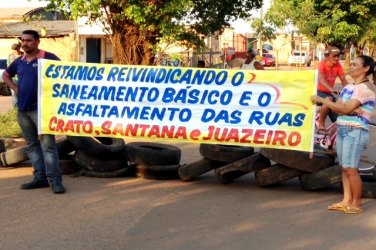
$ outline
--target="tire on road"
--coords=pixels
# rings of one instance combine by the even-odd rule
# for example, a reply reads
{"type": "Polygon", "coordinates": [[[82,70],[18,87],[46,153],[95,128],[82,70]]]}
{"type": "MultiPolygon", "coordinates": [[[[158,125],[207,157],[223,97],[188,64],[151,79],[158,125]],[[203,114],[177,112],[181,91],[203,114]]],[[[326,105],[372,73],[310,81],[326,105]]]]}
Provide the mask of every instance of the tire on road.
{"type": "Polygon", "coordinates": [[[334,165],[329,167],[325,169],[323,169],[313,173],[301,174],[303,175],[299,176],[299,181],[301,186],[303,190],[310,191],[318,190],[328,188],[336,184],[341,183],[342,179],[342,177],[341,166],[337,165],[334,165]]]}
{"type": "Polygon", "coordinates": [[[110,178],[123,177],[131,175],[135,172],[129,167],[127,167],[111,172],[98,172],[92,171],[85,169],[83,169],[83,173],[82,174],[89,177],[102,178],[110,178]]]}
{"type": "Polygon", "coordinates": [[[376,182],[363,182],[362,185],[362,198],[371,198],[375,199],[376,197],[376,182]]]}
{"type": "Polygon", "coordinates": [[[5,144],[4,140],[0,140],[0,153],[7,151],[6,150],[5,144]]]}
{"type": "Polygon", "coordinates": [[[297,170],[311,173],[328,167],[333,165],[335,158],[333,155],[326,154],[314,152],[313,154],[313,158],[310,158],[310,153],[308,152],[297,151],[293,150],[279,149],[265,148],[261,148],[260,153],[271,160],[275,162],[297,170]]]}
{"type": "Polygon", "coordinates": [[[0,153],[0,160],[2,165],[4,166],[8,166],[23,162],[29,159],[27,152],[27,146],[23,146],[23,147],[16,148],[0,153]]]}
{"type": "Polygon", "coordinates": [[[229,183],[238,178],[246,174],[264,169],[270,167],[271,163],[269,159],[263,156],[258,152],[247,157],[215,169],[214,171],[217,177],[221,182],[221,183],[225,184],[229,183]]]}
{"type": "Polygon", "coordinates": [[[136,165],[136,171],[137,177],[140,177],[145,179],[164,180],[179,179],[178,169],[182,166],[178,164],[176,165],[168,165],[154,166],[140,165],[136,165]]]}
{"type": "Polygon", "coordinates": [[[63,175],[67,175],[77,173],[81,168],[75,163],[73,155],[66,155],[63,157],[59,156],[59,161],[61,172],[63,175]]]}
{"type": "Polygon", "coordinates": [[[210,160],[227,163],[230,163],[244,158],[253,154],[254,154],[254,148],[250,147],[236,146],[229,145],[213,144],[207,144],[202,143],[200,146],[199,150],[201,155],[206,158],[210,160]]]}
{"type": "Polygon", "coordinates": [[[134,163],[138,165],[151,166],[162,166],[177,165],[180,163],[181,155],[181,149],[176,146],[158,143],[144,142],[132,142],[127,144],[127,156],[129,161],[134,163]]]}
{"type": "Polygon", "coordinates": [[[265,187],[272,186],[284,181],[297,177],[302,174],[303,174],[303,172],[292,168],[287,167],[281,164],[277,163],[268,168],[255,172],[255,176],[256,184],[260,187],[265,187]]]}
{"type": "Polygon", "coordinates": [[[63,139],[56,142],[56,145],[58,152],[59,157],[64,157],[69,154],[75,151],[76,149],[72,143],[66,138],[63,139]]]}
{"type": "Polygon", "coordinates": [[[202,175],[216,168],[223,166],[225,163],[214,161],[204,158],[189,164],[182,166],[178,169],[178,173],[180,177],[181,180],[186,181],[190,181],[201,175],[202,175]]]}
{"type": "Polygon", "coordinates": [[[86,170],[97,172],[113,172],[118,170],[121,169],[129,167],[128,161],[125,159],[108,160],[104,160],[98,159],[87,154],[81,150],[77,150],[74,156],[74,160],[78,166],[82,167],[86,170]]]}
{"type": "Polygon", "coordinates": [[[71,136],[67,136],[68,140],[72,143],[77,150],[81,150],[88,155],[102,160],[113,159],[120,159],[124,158],[126,147],[125,143],[123,139],[116,138],[102,137],[93,137],[71,136]]]}

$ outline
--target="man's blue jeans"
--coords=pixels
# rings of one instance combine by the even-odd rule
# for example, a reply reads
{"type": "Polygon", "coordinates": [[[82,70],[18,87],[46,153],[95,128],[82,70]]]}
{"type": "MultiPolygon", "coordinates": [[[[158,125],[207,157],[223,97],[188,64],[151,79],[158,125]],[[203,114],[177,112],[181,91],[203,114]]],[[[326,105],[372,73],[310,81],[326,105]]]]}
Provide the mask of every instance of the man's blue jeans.
{"type": "Polygon", "coordinates": [[[44,134],[38,138],[38,132],[37,128],[38,122],[38,118],[37,111],[18,111],[17,119],[23,134],[27,147],[27,152],[34,169],[34,179],[39,180],[45,180],[47,176],[47,178],[50,183],[53,181],[62,181],[61,171],[60,169],[57,149],[54,135],[44,134]]]}

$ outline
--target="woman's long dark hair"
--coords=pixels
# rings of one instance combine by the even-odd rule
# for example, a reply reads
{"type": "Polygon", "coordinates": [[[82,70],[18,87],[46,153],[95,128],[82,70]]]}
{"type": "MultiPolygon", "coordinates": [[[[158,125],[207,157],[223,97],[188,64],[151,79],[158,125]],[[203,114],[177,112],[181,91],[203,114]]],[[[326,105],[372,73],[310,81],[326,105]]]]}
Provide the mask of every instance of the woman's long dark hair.
{"type": "Polygon", "coordinates": [[[363,67],[365,67],[369,66],[369,70],[366,73],[367,77],[369,75],[372,75],[372,79],[374,84],[376,84],[376,76],[375,65],[375,61],[372,57],[365,55],[361,55],[357,57],[360,58],[363,62],[363,67]]]}

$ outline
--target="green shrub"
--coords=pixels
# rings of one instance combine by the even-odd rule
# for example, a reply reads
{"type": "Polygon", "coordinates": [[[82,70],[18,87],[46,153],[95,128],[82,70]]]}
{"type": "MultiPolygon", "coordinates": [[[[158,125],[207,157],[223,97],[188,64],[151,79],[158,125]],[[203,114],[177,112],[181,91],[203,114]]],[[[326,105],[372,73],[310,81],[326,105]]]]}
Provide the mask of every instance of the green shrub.
{"type": "Polygon", "coordinates": [[[17,121],[17,111],[14,109],[3,115],[0,115],[0,137],[7,138],[9,138],[22,137],[22,133],[17,121]]]}

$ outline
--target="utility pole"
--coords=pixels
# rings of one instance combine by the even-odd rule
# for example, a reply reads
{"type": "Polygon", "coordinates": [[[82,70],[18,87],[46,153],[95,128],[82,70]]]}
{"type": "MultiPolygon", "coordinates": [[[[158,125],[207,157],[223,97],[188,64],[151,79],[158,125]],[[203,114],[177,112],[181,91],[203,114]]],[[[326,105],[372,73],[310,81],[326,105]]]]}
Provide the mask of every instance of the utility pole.
{"type": "MultiPolygon", "coordinates": [[[[262,42],[260,37],[258,37],[257,44],[257,50],[260,50],[262,54],[262,44],[261,44],[262,42]]],[[[263,4],[262,4],[259,10],[260,19],[262,22],[263,18],[263,4]]]]}

